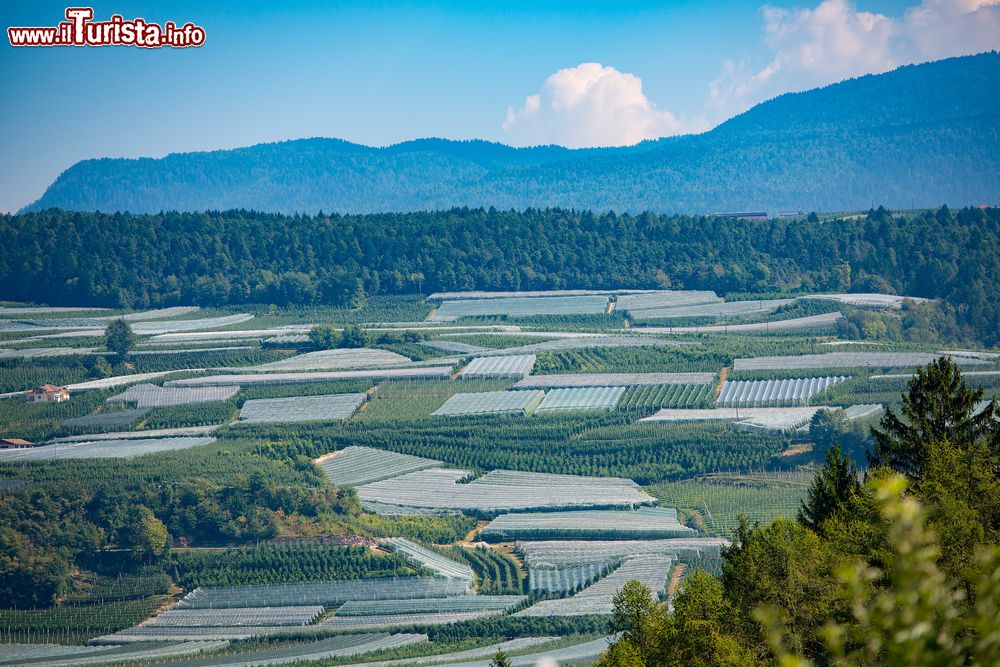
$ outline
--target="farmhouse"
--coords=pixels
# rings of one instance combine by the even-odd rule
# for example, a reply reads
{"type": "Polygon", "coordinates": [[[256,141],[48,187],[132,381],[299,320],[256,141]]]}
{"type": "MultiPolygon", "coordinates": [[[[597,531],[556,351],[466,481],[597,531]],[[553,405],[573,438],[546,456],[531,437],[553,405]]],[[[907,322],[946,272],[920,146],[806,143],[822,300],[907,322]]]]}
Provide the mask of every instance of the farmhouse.
{"type": "Polygon", "coordinates": [[[0,440],[0,449],[19,449],[34,446],[34,443],[20,438],[4,438],[0,440]]]}
{"type": "Polygon", "coordinates": [[[70,400],[70,394],[68,388],[64,386],[55,386],[50,384],[46,384],[39,387],[29,389],[26,393],[28,403],[45,402],[61,402],[70,400]]]}

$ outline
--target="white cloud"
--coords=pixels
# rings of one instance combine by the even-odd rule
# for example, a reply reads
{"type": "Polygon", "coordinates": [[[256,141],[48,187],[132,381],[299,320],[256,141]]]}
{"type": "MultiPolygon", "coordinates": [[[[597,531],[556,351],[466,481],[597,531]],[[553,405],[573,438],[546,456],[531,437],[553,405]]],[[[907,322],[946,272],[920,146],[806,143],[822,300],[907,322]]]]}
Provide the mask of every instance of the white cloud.
{"type": "Polygon", "coordinates": [[[772,50],[772,59],[760,69],[752,68],[747,61],[724,61],[722,74],[711,84],[707,107],[712,120],[720,121],[757,103],[783,93],[825,85],[850,77],[887,71],[901,65],[984,51],[1000,47],[1000,0],[927,0],[908,9],[898,18],[858,10],[853,0],[825,0],[814,8],[787,10],[766,6],[762,8],[765,44],[772,50]]]}
{"type": "Polygon", "coordinates": [[[587,147],[632,145],[643,140],[678,134],[685,131],[684,123],[668,111],[657,109],[644,94],[640,78],[597,63],[584,63],[574,67],[559,70],[546,79],[539,93],[527,97],[520,109],[509,108],[502,127],[514,145],[556,144],[574,148],[587,147]]]}

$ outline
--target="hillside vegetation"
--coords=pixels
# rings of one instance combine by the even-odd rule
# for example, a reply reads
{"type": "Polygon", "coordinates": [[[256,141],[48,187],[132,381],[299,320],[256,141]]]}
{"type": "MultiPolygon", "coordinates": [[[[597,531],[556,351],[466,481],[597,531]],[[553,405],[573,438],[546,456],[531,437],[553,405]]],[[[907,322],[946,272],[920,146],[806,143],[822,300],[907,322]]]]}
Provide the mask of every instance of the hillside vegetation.
{"type": "Polygon", "coordinates": [[[0,254],[0,298],[57,304],[138,307],[184,304],[359,305],[367,295],[427,293],[442,290],[505,290],[641,288],[708,289],[723,294],[761,294],[832,291],[885,292],[944,299],[960,328],[956,333],[928,323],[924,337],[974,337],[991,344],[998,342],[1000,315],[996,275],[1000,274],[1000,209],[967,208],[956,212],[942,209],[898,216],[880,208],[858,219],[817,222],[784,219],[759,222],[645,214],[636,217],[563,210],[500,211],[464,208],[441,212],[363,216],[288,217],[239,211],[204,214],[115,215],[51,211],[0,218],[6,252],[0,254]]]}
{"type": "Polygon", "coordinates": [[[356,213],[442,209],[456,206],[537,207],[572,207],[621,212],[699,212],[754,209],[851,210],[879,202],[895,208],[994,201],[1000,192],[1000,54],[993,52],[901,68],[882,75],[865,76],[807,92],[784,95],[757,106],[706,133],[644,142],[633,147],[573,150],[550,146],[521,149],[480,141],[416,140],[378,149],[335,139],[313,138],[227,150],[169,155],[161,159],[98,159],[81,161],[64,172],[29,210],[57,207],[71,210],[153,212],[169,210],[196,211],[241,208],[284,213],[330,211],[356,213]]]}

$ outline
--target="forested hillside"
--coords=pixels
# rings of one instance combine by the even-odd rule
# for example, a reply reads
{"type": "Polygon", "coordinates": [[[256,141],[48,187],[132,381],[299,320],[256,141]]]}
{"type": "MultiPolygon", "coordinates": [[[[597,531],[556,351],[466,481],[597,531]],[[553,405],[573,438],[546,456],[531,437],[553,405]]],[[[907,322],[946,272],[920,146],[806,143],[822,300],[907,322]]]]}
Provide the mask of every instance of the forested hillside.
{"type": "Polygon", "coordinates": [[[982,341],[997,343],[1000,329],[1000,290],[994,277],[1000,273],[1000,209],[965,208],[956,212],[946,208],[898,216],[880,208],[859,219],[747,221],[684,216],[598,214],[558,209],[519,212],[462,208],[441,212],[355,216],[284,216],[243,211],[141,215],[49,211],[0,218],[0,233],[5,242],[0,258],[0,298],[60,304],[143,307],[183,304],[218,305],[248,303],[350,305],[367,295],[426,293],[439,290],[527,290],[577,288],[661,288],[712,289],[721,294],[831,291],[888,292],[944,299],[960,324],[982,341]]]}
{"type": "Polygon", "coordinates": [[[57,207],[70,210],[157,212],[167,210],[201,211],[240,208],[283,213],[330,211],[353,213],[442,209],[456,206],[537,207],[573,207],[604,211],[706,212],[729,209],[852,210],[878,202],[895,208],[992,202],[1000,196],[1000,56],[995,52],[900,68],[889,73],[850,80],[820,89],[782,96],[762,104],[704,134],[662,139],[624,148],[569,150],[552,146],[520,149],[479,141],[418,140],[378,149],[334,139],[307,139],[221,151],[169,155],[162,159],[98,159],[79,162],[61,175],[30,210],[57,207]]]}

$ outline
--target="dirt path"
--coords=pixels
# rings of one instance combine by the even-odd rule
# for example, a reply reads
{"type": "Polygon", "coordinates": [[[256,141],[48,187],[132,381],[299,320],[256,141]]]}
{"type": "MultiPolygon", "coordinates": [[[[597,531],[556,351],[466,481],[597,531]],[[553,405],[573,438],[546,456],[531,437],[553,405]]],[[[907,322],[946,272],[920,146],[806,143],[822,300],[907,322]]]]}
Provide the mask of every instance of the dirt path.
{"type": "Polygon", "coordinates": [[[458,546],[469,547],[474,546],[474,536],[490,522],[481,519],[473,529],[469,531],[465,537],[460,541],[456,543],[458,546]]]}
{"type": "Polygon", "coordinates": [[[686,567],[684,564],[678,564],[673,571],[668,588],[668,596],[671,600],[676,595],[679,590],[682,577],[686,567]]]}
{"type": "Polygon", "coordinates": [[[718,385],[715,387],[713,397],[717,399],[720,393],[721,393],[722,387],[726,380],[730,371],[730,367],[723,367],[720,372],[720,377],[718,385]]]}

